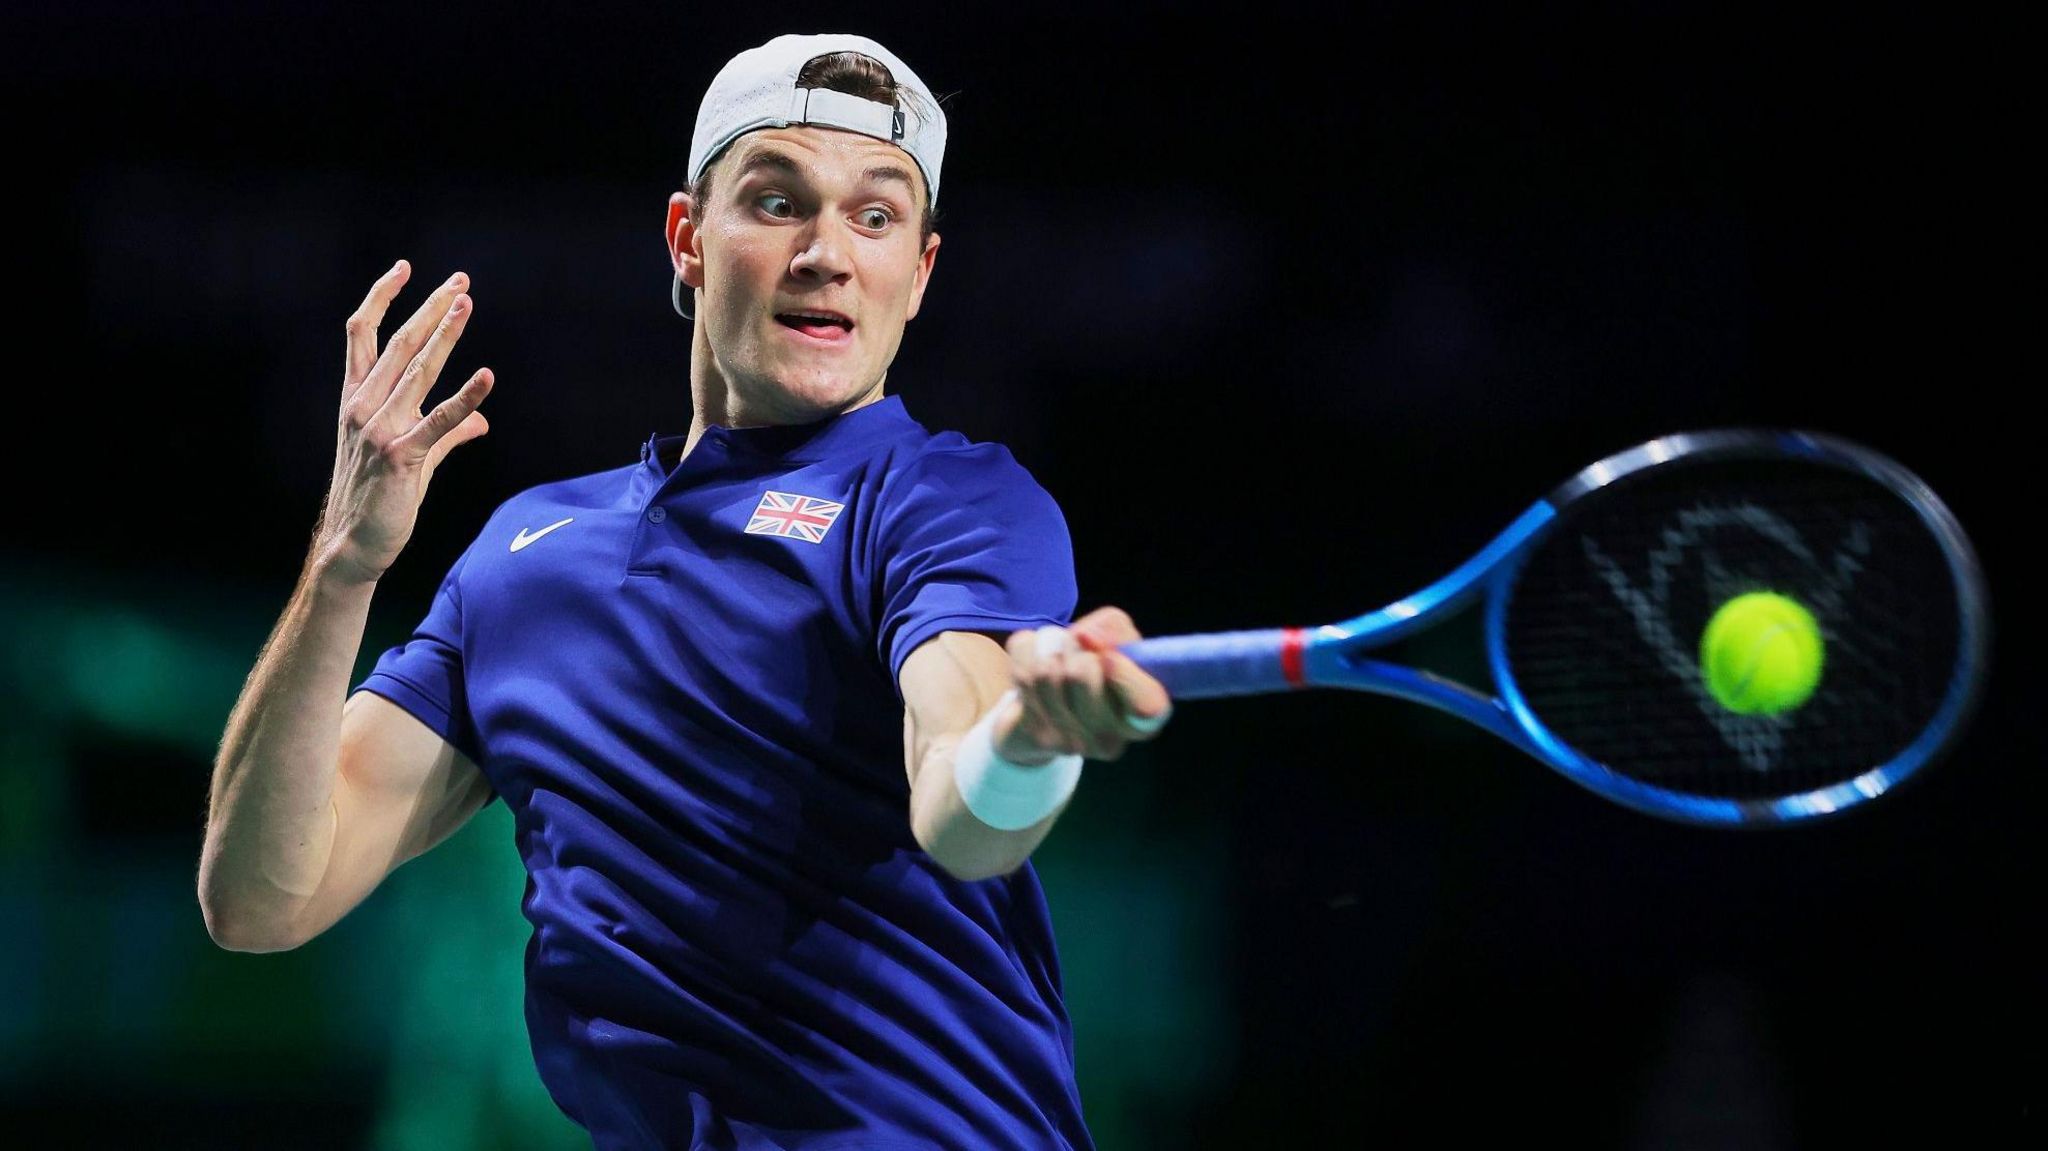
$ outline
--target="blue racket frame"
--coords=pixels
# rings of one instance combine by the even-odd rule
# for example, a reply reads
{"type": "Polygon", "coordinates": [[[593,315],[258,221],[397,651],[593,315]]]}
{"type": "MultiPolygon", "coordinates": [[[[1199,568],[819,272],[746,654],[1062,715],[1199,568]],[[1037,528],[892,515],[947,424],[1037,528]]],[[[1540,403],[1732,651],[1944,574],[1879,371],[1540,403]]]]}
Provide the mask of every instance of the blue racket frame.
{"type": "Polygon", "coordinates": [[[1832,814],[1888,793],[1932,761],[1962,729],[1976,702],[1988,660],[1989,620],[1983,581],[1972,549],[1951,512],[1918,477],[1885,456],[1845,440],[1813,432],[1729,429],[1666,436],[1589,465],[1530,508],[1457,569],[1418,592],[1372,612],[1310,630],[1286,628],[1162,637],[1138,641],[1121,649],[1179,699],[1274,693],[1310,687],[1343,688],[1400,698],[1431,707],[1482,728],[1609,800],[1657,817],[1707,826],[1782,824],[1832,814]],[[1959,657],[1936,715],[1913,743],[1891,759],[1838,784],[1780,798],[1739,800],[1696,795],[1655,787],[1614,771],[1569,747],[1533,713],[1507,665],[1507,606],[1525,560],[1568,504],[1635,472],[1681,459],[1702,460],[1734,456],[1805,458],[1847,467],[1880,482],[1903,497],[1938,538],[1959,592],[1959,657]],[[1372,659],[1365,655],[1454,616],[1486,596],[1484,631],[1488,665],[1498,697],[1420,668],[1372,659]]]}

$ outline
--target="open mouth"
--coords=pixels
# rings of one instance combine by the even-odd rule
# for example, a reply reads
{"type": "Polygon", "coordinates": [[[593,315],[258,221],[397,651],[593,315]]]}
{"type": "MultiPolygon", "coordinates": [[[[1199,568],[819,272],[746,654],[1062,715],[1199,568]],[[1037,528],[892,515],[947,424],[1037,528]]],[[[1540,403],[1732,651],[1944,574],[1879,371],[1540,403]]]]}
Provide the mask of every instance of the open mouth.
{"type": "Polygon", "coordinates": [[[844,338],[853,328],[853,323],[847,318],[831,312],[793,312],[776,314],[775,319],[781,324],[816,339],[833,340],[844,338]]]}

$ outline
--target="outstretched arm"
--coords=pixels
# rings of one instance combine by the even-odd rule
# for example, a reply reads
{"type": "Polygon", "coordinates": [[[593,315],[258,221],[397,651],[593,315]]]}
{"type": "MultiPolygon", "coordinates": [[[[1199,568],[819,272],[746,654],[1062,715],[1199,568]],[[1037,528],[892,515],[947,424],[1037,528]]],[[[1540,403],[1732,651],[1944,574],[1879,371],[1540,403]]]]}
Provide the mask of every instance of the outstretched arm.
{"type": "Polygon", "coordinates": [[[918,647],[903,663],[899,683],[906,706],[906,764],[911,784],[911,823],[918,842],[950,875],[971,881],[1006,874],[1022,864],[1049,833],[1065,803],[1029,826],[1005,831],[976,817],[961,793],[955,759],[977,724],[989,718],[989,748],[1003,760],[1026,769],[1056,770],[1059,756],[1074,754],[1097,760],[1116,760],[1130,742],[1154,738],[1171,709],[1165,689],[1115,648],[1140,638],[1127,613],[1105,606],[1066,628],[1016,632],[1001,647],[987,634],[947,631],[918,647]]]}
{"type": "Polygon", "coordinates": [[[427,414],[419,410],[470,314],[462,274],[439,286],[379,353],[377,329],[410,270],[403,260],[378,280],[346,326],[346,352],[332,484],[298,585],[232,709],[215,761],[196,887],[211,937],[230,949],[260,951],[294,947],[341,916],[395,865],[443,836],[489,795],[479,771],[416,720],[382,701],[347,706],[348,679],[361,645],[375,585],[409,540],[432,473],[451,450],[488,430],[478,406],[492,385],[484,370],[427,414]]]}

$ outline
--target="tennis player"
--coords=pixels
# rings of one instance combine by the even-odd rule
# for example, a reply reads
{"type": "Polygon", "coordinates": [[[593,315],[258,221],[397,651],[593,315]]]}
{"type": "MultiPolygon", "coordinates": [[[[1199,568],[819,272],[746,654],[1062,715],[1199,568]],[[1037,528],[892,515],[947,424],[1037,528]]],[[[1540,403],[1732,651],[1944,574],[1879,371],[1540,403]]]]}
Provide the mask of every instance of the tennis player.
{"type": "Polygon", "coordinates": [[[696,119],[685,189],[668,203],[666,243],[694,325],[688,432],[650,436],[630,465],[532,488],[501,503],[449,571],[416,631],[349,689],[374,589],[409,539],[431,475],[455,447],[486,433],[487,369],[423,415],[420,408],[473,310],[464,275],[449,277],[378,351],[378,327],[411,272],[402,261],[376,283],[349,322],[335,474],[300,582],[229,718],[214,773],[198,891],[212,938],[234,950],[271,951],[305,944],[358,905],[394,868],[441,842],[493,798],[508,804],[529,878],[526,1018],[541,1081],[598,1147],[924,1151],[1089,1148],[1047,904],[1029,859],[1074,793],[1084,757],[1107,760],[1159,731],[1171,706],[1161,686],[1113,649],[1139,636],[1124,612],[1105,607],[1069,624],[1078,594],[1062,511],[1005,448],[923,428],[883,386],[907,323],[919,310],[941,241],[932,226],[946,139],[944,112],[916,73],[870,38],[785,35],[734,57],[712,80],[696,119]]]}

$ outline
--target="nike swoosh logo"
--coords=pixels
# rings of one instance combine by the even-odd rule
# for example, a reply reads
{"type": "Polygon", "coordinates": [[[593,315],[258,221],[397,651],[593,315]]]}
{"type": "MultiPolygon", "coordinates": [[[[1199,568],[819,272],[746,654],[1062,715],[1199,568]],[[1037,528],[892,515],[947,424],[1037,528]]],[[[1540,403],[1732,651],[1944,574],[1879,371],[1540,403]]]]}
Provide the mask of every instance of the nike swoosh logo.
{"type": "Polygon", "coordinates": [[[573,516],[559,521],[530,534],[523,527],[519,532],[510,545],[510,551],[517,552],[549,533],[573,521],[573,516]]]}

